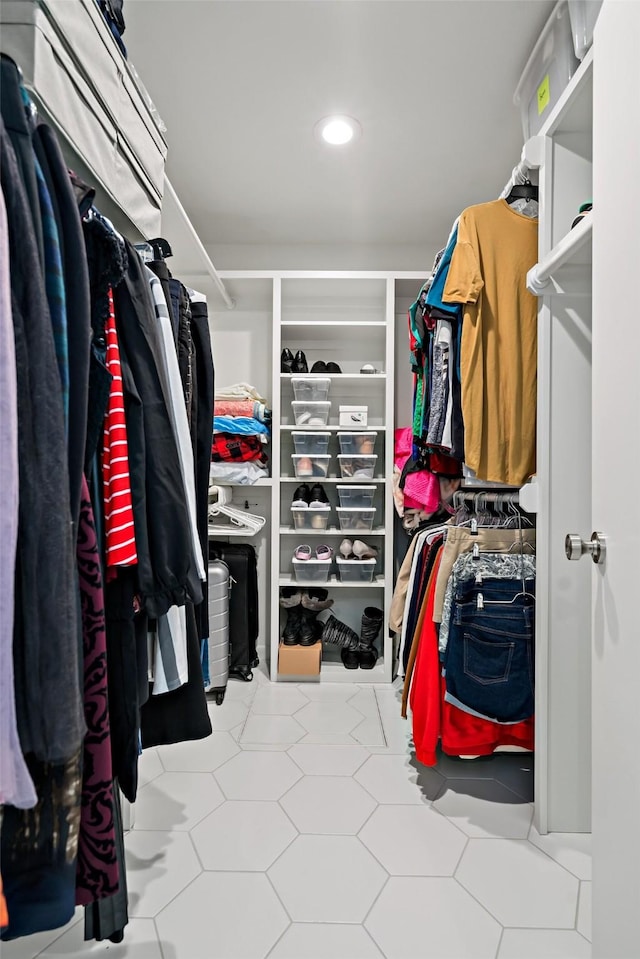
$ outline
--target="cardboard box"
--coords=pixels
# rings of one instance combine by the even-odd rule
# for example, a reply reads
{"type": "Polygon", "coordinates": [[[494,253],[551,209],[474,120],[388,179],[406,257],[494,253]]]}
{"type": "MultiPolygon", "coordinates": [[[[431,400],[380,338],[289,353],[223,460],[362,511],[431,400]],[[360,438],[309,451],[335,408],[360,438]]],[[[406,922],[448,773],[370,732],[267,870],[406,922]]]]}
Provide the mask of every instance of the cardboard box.
{"type": "Polygon", "coordinates": [[[361,406],[339,405],[339,426],[344,427],[367,426],[368,414],[368,406],[361,406]]]}
{"type": "Polygon", "coordinates": [[[279,647],[278,668],[279,674],[286,675],[304,676],[319,675],[322,661],[322,643],[319,641],[311,646],[288,646],[281,643],[279,647]]]}

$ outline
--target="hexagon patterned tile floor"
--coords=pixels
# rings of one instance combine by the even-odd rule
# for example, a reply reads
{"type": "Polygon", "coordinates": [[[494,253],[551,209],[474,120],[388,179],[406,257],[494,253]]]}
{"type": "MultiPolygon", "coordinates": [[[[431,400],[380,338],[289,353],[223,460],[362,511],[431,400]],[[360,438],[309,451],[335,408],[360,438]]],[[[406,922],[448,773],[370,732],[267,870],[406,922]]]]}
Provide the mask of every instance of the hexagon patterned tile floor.
{"type": "Polygon", "coordinates": [[[397,688],[348,684],[270,684],[261,666],[250,683],[230,682],[223,706],[208,705],[215,733],[206,740],[147,749],[140,761],[140,787],[134,827],[125,837],[130,921],[123,944],[84,942],[81,908],[67,927],[2,944],[2,959],[97,957],[112,959],[537,959],[588,959],[590,953],[591,849],[589,836],[539,835],[532,825],[533,764],[531,755],[501,755],[469,762],[440,755],[435,769],[417,763],[410,742],[411,725],[400,717],[400,695],[397,688]]]}

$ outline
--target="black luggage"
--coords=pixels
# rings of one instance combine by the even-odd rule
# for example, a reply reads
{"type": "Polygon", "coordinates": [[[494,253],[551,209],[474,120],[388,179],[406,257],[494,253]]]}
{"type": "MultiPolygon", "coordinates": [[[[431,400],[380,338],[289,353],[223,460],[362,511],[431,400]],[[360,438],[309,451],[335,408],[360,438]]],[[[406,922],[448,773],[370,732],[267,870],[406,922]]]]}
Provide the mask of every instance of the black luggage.
{"type": "Polygon", "coordinates": [[[209,560],[220,560],[226,564],[229,570],[231,582],[229,605],[229,640],[230,648],[229,675],[250,682],[253,677],[252,671],[259,663],[256,647],[259,629],[258,616],[258,589],[256,552],[252,546],[243,544],[233,544],[209,540],[209,560]]]}

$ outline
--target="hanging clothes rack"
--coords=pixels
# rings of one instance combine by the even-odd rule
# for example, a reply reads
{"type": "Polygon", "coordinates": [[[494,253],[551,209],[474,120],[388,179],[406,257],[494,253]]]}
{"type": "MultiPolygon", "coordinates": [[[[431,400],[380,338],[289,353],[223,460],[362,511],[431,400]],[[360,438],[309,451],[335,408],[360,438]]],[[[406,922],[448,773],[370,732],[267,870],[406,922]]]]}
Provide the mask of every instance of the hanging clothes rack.
{"type": "Polygon", "coordinates": [[[264,526],[266,522],[266,518],[237,508],[231,505],[232,499],[232,491],[228,487],[212,486],[209,491],[209,496],[214,498],[214,502],[210,503],[208,511],[209,521],[208,529],[209,535],[236,536],[242,536],[247,537],[256,535],[264,526]],[[230,523],[216,523],[215,520],[219,515],[229,518],[230,523]]]}
{"type": "Polygon", "coordinates": [[[505,199],[509,194],[513,186],[523,184],[528,182],[532,182],[531,174],[542,166],[544,154],[544,138],[540,137],[533,137],[526,141],[523,147],[520,161],[516,165],[513,169],[510,177],[500,195],[500,199],[505,199]]]}

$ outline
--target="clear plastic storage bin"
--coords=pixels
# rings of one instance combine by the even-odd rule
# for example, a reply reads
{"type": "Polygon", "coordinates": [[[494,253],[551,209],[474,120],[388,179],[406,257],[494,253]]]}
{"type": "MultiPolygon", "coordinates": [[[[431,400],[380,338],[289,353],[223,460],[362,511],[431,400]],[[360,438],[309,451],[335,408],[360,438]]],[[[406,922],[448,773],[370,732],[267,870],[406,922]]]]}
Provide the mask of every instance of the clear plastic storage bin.
{"type": "Polygon", "coordinates": [[[331,560],[300,560],[292,559],[294,577],[296,582],[308,584],[326,583],[328,580],[332,564],[331,560]]]}
{"type": "Polygon", "coordinates": [[[326,454],[328,449],[331,433],[325,432],[297,432],[293,431],[292,436],[296,454],[304,455],[315,454],[326,454]]]}
{"type": "Polygon", "coordinates": [[[331,382],[330,378],[316,377],[296,377],[291,379],[295,400],[305,402],[325,401],[328,399],[331,382]]]}
{"type": "Polygon", "coordinates": [[[602,4],[602,0],[568,0],[570,19],[574,49],[577,59],[582,60],[592,44],[594,29],[602,4]]]}
{"type": "Polygon", "coordinates": [[[339,454],[338,459],[342,479],[343,478],[373,479],[377,460],[377,455],[370,455],[358,456],[339,454]]]}
{"type": "Polygon", "coordinates": [[[336,489],[338,494],[340,507],[347,508],[372,508],[376,490],[376,486],[363,486],[352,484],[348,485],[337,485],[336,489]]]}
{"type": "Polygon", "coordinates": [[[331,402],[304,402],[292,401],[292,408],[296,426],[309,428],[318,427],[326,427],[328,423],[331,406],[331,402]]]}
{"type": "Polygon", "coordinates": [[[343,582],[360,583],[368,583],[373,581],[376,564],[376,559],[364,560],[349,560],[338,558],[336,560],[339,580],[343,582]]]}
{"type": "Polygon", "coordinates": [[[327,528],[331,510],[328,505],[326,508],[311,508],[291,507],[291,513],[294,528],[298,530],[326,530],[327,528]]]}
{"type": "Polygon", "coordinates": [[[578,66],[578,61],[575,55],[567,0],[559,0],[544,28],[528,60],[514,95],[514,103],[520,107],[523,130],[525,140],[537,134],[551,112],[578,66]]]}
{"type": "Polygon", "coordinates": [[[376,508],[359,508],[355,507],[349,508],[337,507],[338,518],[341,531],[347,530],[357,532],[372,531],[376,512],[376,508]]]}
{"type": "Polygon", "coordinates": [[[304,455],[292,454],[292,459],[295,476],[301,478],[327,478],[331,456],[319,454],[309,455],[304,455]]]}
{"type": "Polygon", "coordinates": [[[377,432],[338,432],[338,436],[341,454],[354,455],[370,455],[374,453],[377,436],[377,432]]]}

